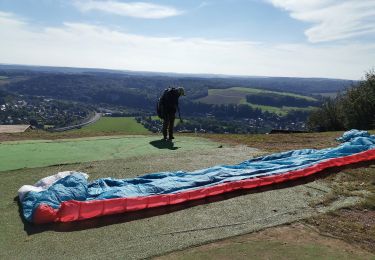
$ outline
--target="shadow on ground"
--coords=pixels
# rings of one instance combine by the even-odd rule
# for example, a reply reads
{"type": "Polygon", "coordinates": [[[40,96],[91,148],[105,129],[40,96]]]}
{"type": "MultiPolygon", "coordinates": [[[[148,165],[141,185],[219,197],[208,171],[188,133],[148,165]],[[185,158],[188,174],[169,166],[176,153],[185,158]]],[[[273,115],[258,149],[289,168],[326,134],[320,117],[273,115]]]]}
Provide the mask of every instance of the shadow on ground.
{"type": "Polygon", "coordinates": [[[150,144],[155,147],[159,149],[163,149],[176,150],[180,148],[181,147],[176,147],[172,141],[160,140],[153,140],[155,141],[151,141],[150,144]]]}
{"type": "Polygon", "coordinates": [[[330,174],[335,174],[343,170],[356,168],[367,167],[375,162],[373,161],[368,161],[346,166],[328,169],[314,175],[300,179],[288,181],[284,183],[275,184],[250,190],[239,190],[202,199],[190,201],[175,205],[166,206],[121,214],[105,216],[86,220],[64,223],[53,223],[41,225],[35,225],[28,222],[22,217],[22,208],[17,195],[13,200],[19,204],[19,213],[24,225],[24,231],[29,235],[37,234],[45,231],[66,232],[70,232],[98,228],[110,225],[124,223],[166,214],[186,209],[200,205],[227,200],[232,198],[249,194],[259,193],[267,191],[282,189],[309,183],[326,177],[330,174]]]}

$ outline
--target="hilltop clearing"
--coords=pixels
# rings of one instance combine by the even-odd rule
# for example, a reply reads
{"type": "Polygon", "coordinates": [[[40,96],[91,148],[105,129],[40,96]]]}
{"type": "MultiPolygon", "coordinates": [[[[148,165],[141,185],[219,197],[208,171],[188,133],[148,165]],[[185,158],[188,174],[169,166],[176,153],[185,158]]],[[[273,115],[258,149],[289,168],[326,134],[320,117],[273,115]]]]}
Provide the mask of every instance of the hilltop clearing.
{"type": "MultiPolygon", "coordinates": [[[[48,141],[28,141],[6,142],[0,145],[6,148],[2,154],[16,151],[20,154],[14,154],[25,167],[36,167],[1,172],[0,188],[3,196],[0,201],[1,215],[0,239],[2,244],[0,258],[73,258],[79,256],[83,258],[96,258],[107,257],[135,259],[145,258],[250,233],[272,227],[295,222],[306,224],[305,219],[312,221],[309,225],[319,224],[323,232],[331,233],[330,229],[336,230],[335,236],[355,244],[347,251],[347,244],[320,237],[307,233],[305,240],[314,239],[320,240],[314,248],[317,258],[333,250],[341,252],[332,255],[347,258],[372,256],[356,246],[361,246],[369,251],[374,244],[372,229],[367,232],[355,233],[370,222],[362,222],[353,218],[354,214],[347,214],[342,218],[340,208],[347,208],[351,213],[354,206],[360,212],[371,207],[374,170],[370,164],[360,165],[333,171],[327,171],[315,177],[282,185],[244,192],[232,193],[199,201],[194,201],[177,206],[111,216],[73,223],[36,226],[23,222],[19,214],[16,192],[21,185],[34,183],[41,178],[60,171],[71,170],[83,171],[90,175],[90,180],[102,177],[129,178],[152,172],[201,169],[219,164],[235,164],[255,156],[270,152],[299,148],[326,147],[336,145],[332,137],[338,137],[341,133],[321,134],[261,135],[212,135],[210,141],[195,137],[182,137],[178,135],[174,146],[161,146],[157,136],[121,136],[48,141]],[[333,222],[328,211],[338,215],[343,222],[333,222]],[[351,230],[353,234],[361,234],[361,239],[356,240],[344,231],[351,230]],[[60,159],[70,155],[73,160],[63,165],[60,159]],[[29,163],[46,163],[33,166],[29,163]],[[329,227],[324,227],[323,223],[329,223],[329,227]],[[48,163],[43,162],[44,158],[48,158],[48,163]],[[89,159],[82,154],[90,155],[89,159]]],[[[266,249],[275,256],[281,250],[287,250],[286,256],[302,245],[294,243],[300,238],[291,236],[306,229],[292,226],[290,231],[282,233],[274,231],[267,232],[270,243],[255,242],[247,248],[255,250],[266,249]],[[289,238],[283,239],[283,234],[290,234],[289,238]]],[[[240,237],[233,240],[223,240],[236,251],[245,238],[240,237]]],[[[232,257],[231,250],[225,250],[224,258],[232,257]]],[[[65,135],[52,135],[60,138],[65,135]]],[[[217,249],[215,253],[223,252],[217,249]]],[[[261,235],[255,235],[255,239],[261,235]]]]}
{"type": "Polygon", "coordinates": [[[213,147],[217,144],[204,139],[187,137],[181,137],[174,144],[164,142],[152,136],[142,136],[137,136],[100,137],[76,139],[64,139],[52,141],[46,140],[25,141],[17,142],[6,142],[1,144],[0,149],[0,162],[1,160],[0,171],[6,171],[24,168],[30,168],[54,165],[68,164],[93,161],[118,159],[170,152],[177,149],[188,150],[193,150],[197,149],[202,150],[213,147]]]}

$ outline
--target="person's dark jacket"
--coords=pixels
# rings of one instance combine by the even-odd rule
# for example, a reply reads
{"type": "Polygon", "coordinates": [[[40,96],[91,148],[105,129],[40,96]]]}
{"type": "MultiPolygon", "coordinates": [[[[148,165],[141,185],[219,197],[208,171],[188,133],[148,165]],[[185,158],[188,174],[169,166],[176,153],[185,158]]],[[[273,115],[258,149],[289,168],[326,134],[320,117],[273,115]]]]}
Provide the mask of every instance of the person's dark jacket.
{"type": "Polygon", "coordinates": [[[170,89],[165,90],[160,100],[160,107],[162,111],[162,115],[164,118],[164,115],[171,116],[173,116],[174,117],[179,105],[178,103],[180,94],[179,93],[177,89],[173,88],[168,88],[170,89]]]}

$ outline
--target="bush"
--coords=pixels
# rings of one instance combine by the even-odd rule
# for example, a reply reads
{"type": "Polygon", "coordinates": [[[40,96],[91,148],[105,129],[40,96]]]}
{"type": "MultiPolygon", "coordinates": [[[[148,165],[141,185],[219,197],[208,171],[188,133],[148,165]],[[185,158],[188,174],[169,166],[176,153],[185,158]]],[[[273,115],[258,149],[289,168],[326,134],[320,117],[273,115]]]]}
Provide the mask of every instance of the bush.
{"type": "Polygon", "coordinates": [[[375,128],[375,72],[373,71],[366,74],[366,79],[358,84],[349,89],[343,94],[338,95],[335,99],[326,99],[320,108],[312,112],[308,122],[308,125],[311,130],[320,131],[342,130],[355,128],[362,129],[370,129],[375,128]]]}

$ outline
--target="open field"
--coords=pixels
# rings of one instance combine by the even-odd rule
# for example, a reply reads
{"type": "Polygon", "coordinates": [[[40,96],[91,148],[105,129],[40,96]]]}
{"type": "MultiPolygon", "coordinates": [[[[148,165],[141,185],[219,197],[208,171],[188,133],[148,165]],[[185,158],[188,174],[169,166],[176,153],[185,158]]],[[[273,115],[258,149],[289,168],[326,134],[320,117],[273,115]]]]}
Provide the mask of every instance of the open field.
{"type": "MultiPolygon", "coordinates": [[[[181,258],[186,259],[256,257],[261,250],[264,256],[293,259],[327,257],[349,259],[370,259],[374,257],[375,233],[373,222],[375,217],[371,210],[375,206],[370,194],[374,187],[375,167],[370,164],[353,166],[335,171],[328,171],[313,178],[278,186],[216,197],[206,200],[187,203],[182,205],[100,218],[75,223],[35,226],[23,222],[19,214],[19,206],[17,202],[17,191],[20,186],[34,183],[41,178],[59,171],[72,170],[87,172],[91,180],[102,177],[128,178],[159,171],[194,170],[218,164],[234,164],[263,153],[302,148],[320,148],[337,145],[333,138],[340,136],[341,132],[336,133],[276,135],[207,135],[212,141],[206,141],[200,138],[178,136],[174,146],[162,146],[157,136],[106,137],[48,141],[22,141],[2,143],[6,151],[18,152],[19,163],[31,163],[25,159],[34,153],[52,154],[45,166],[0,172],[1,177],[0,228],[0,259],[17,258],[21,259],[30,258],[79,258],[83,259],[110,258],[138,259],[161,255],[205,244],[205,246],[166,255],[167,259],[181,258]],[[74,163],[60,165],[60,153],[70,153],[79,159],[74,163]],[[299,222],[302,226],[298,225],[284,226],[283,224],[299,222]],[[80,157],[82,152],[90,154],[90,158],[80,157]],[[20,149],[10,148],[12,144],[20,149]],[[109,147],[100,151],[103,145],[109,147]],[[335,238],[330,237],[334,230],[335,238]],[[315,231],[308,230],[311,225],[315,231]],[[348,211],[352,214],[341,214],[348,211]]],[[[43,157],[39,154],[33,161],[44,161],[43,157]]],[[[57,139],[65,135],[54,135],[57,139]]]]}
{"type": "MultiPolygon", "coordinates": [[[[227,96],[229,99],[234,98],[242,98],[248,94],[257,93],[269,93],[287,96],[304,99],[308,101],[316,101],[316,99],[312,97],[307,96],[293,93],[283,92],[272,91],[268,90],[252,88],[236,87],[231,87],[233,88],[219,89],[209,89],[208,92],[209,96],[199,99],[202,103],[204,99],[209,97],[210,95],[223,96],[223,97],[227,96]]],[[[225,102],[225,100],[222,101],[225,102]]]]}
{"type": "Polygon", "coordinates": [[[94,133],[99,133],[97,132],[106,133],[110,133],[133,134],[146,134],[151,132],[146,129],[133,118],[135,117],[101,117],[98,121],[94,123],[77,130],[72,130],[73,132],[94,133]]]}
{"type": "Polygon", "coordinates": [[[305,108],[297,107],[284,106],[280,108],[281,107],[277,107],[262,105],[254,104],[247,102],[245,99],[240,101],[240,104],[245,104],[250,106],[253,108],[257,108],[262,110],[263,111],[267,111],[273,113],[275,113],[281,115],[286,115],[289,111],[293,110],[304,111],[309,111],[315,108],[311,106],[305,108]]]}
{"type": "Polygon", "coordinates": [[[22,76],[18,76],[10,78],[6,76],[0,76],[0,86],[4,85],[8,83],[22,81],[26,79],[28,78],[22,76]]]}
{"type": "MultiPolygon", "coordinates": [[[[127,135],[127,133],[121,132],[95,131],[81,131],[81,129],[76,130],[72,130],[60,132],[51,132],[40,130],[27,131],[23,133],[4,133],[0,134],[0,142],[14,141],[31,140],[55,140],[75,138],[84,138],[89,137],[108,136],[106,137],[114,136],[127,135]]],[[[130,135],[134,136],[138,135],[159,136],[161,139],[161,135],[151,133],[143,134],[133,133],[130,135]]]]}
{"type": "Polygon", "coordinates": [[[10,82],[6,77],[0,77],[0,86],[4,85],[10,82]]]}
{"type": "Polygon", "coordinates": [[[253,108],[257,108],[270,112],[274,113],[285,114],[291,110],[308,110],[312,107],[305,108],[291,107],[285,106],[281,108],[277,107],[259,105],[248,103],[246,100],[246,95],[253,93],[271,93],[288,96],[304,99],[308,101],[313,101],[317,100],[311,97],[292,93],[280,92],[271,91],[259,89],[251,88],[234,87],[226,89],[208,89],[208,96],[196,100],[196,101],[204,103],[217,105],[226,104],[246,104],[252,106],[253,108]]]}
{"type": "MultiPolygon", "coordinates": [[[[177,115],[174,123],[174,126],[176,126],[180,124],[180,119],[178,117],[177,115]]],[[[156,120],[161,122],[163,120],[161,119],[157,116],[151,116],[152,121],[153,120],[156,120]]],[[[183,118],[183,120],[185,123],[189,121],[189,120],[183,118]]]]}
{"type": "Polygon", "coordinates": [[[316,95],[320,95],[324,97],[334,98],[338,96],[337,95],[340,93],[334,92],[332,93],[315,93],[316,95]]]}
{"type": "Polygon", "coordinates": [[[22,133],[26,131],[30,126],[31,125],[0,125],[0,134],[5,133],[22,133]]]}

